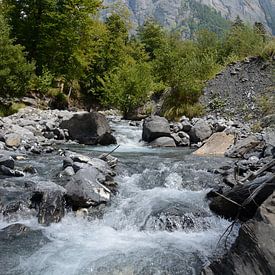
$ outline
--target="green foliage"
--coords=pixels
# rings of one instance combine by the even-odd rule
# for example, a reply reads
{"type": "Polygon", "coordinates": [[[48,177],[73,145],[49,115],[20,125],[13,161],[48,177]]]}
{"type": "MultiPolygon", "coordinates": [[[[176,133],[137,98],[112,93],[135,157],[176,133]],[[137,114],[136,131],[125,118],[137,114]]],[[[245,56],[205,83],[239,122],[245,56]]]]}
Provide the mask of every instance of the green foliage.
{"type": "Polygon", "coordinates": [[[271,114],[275,114],[275,100],[274,89],[273,92],[268,93],[270,94],[263,95],[257,99],[257,105],[259,106],[262,116],[270,115],[271,114]]]}
{"type": "Polygon", "coordinates": [[[45,94],[51,89],[54,78],[54,77],[48,69],[43,69],[41,75],[34,78],[32,85],[34,90],[36,90],[44,94],[45,94]]]}
{"type": "Polygon", "coordinates": [[[151,66],[147,63],[140,63],[133,60],[129,60],[128,62],[119,67],[107,76],[105,77],[103,82],[104,100],[105,106],[113,106],[120,109],[123,113],[125,117],[147,101],[148,97],[154,86],[151,74],[151,66]]]}
{"type": "Polygon", "coordinates": [[[138,32],[137,35],[139,39],[144,46],[145,51],[149,54],[151,60],[155,58],[155,51],[159,49],[163,44],[164,43],[166,38],[166,34],[164,30],[158,23],[153,20],[149,20],[144,23],[144,25],[138,28],[138,32]]]}
{"type": "Polygon", "coordinates": [[[19,45],[15,45],[13,40],[10,37],[10,30],[8,25],[2,13],[0,11],[0,61],[0,96],[16,96],[23,95],[27,90],[29,86],[29,83],[32,77],[34,68],[33,64],[27,63],[25,56],[23,52],[24,48],[19,45]]]}
{"type": "Polygon", "coordinates": [[[267,42],[263,48],[261,54],[260,54],[262,58],[267,59],[274,59],[275,55],[275,38],[273,38],[268,41],[267,42]]]}
{"type": "Polygon", "coordinates": [[[93,55],[93,24],[94,20],[92,16],[97,11],[102,2],[98,0],[91,1],[87,0],[75,0],[69,1],[47,0],[36,1],[22,0],[3,0],[4,4],[7,5],[8,16],[12,27],[12,33],[19,43],[25,47],[28,53],[28,59],[36,61],[36,73],[41,76],[43,68],[47,68],[54,76],[63,76],[69,81],[77,79],[82,75],[84,70],[88,67],[93,55]]]}

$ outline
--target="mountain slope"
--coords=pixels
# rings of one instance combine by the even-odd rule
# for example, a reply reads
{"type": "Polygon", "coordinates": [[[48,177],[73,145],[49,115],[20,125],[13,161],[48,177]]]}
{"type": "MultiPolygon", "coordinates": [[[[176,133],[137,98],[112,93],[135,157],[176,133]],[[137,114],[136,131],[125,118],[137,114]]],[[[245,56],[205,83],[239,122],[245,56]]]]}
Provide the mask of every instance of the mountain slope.
{"type": "MultiPolygon", "coordinates": [[[[254,23],[255,22],[262,22],[270,32],[272,31],[275,35],[275,0],[120,0],[128,6],[132,14],[133,22],[137,25],[143,24],[144,21],[149,18],[155,18],[158,22],[167,27],[172,29],[179,28],[185,28],[189,34],[192,32],[192,27],[197,24],[201,24],[211,26],[211,20],[215,17],[217,21],[212,22],[212,24],[219,28],[223,28],[224,26],[223,18],[233,20],[238,16],[246,22],[254,23]],[[201,10],[207,9],[207,13],[198,13],[198,9],[201,10]]],[[[116,0],[105,0],[105,4],[117,2],[116,0]]]]}

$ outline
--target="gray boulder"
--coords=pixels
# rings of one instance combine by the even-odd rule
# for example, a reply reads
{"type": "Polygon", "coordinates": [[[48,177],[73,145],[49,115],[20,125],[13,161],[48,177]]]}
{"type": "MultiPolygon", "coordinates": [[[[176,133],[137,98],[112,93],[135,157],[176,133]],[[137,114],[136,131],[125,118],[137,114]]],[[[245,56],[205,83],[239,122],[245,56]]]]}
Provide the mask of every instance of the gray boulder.
{"type": "Polygon", "coordinates": [[[70,139],[76,140],[80,143],[90,145],[97,145],[95,144],[107,145],[116,143],[116,139],[111,133],[111,129],[105,116],[99,113],[93,111],[89,113],[80,113],[76,114],[68,120],[63,120],[60,125],[60,128],[68,130],[70,139]]]}
{"type": "Polygon", "coordinates": [[[71,201],[71,205],[76,208],[88,207],[93,205],[97,205],[108,202],[110,199],[110,191],[101,183],[105,181],[105,176],[95,168],[90,166],[88,166],[79,170],[71,179],[65,186],[69,200],[71,201]]]}
{"type": "Polygon", "coordinates": [[[205,120],[201,119],[197,119],[195,122],[194,126],[192,128],[189,133],[191,143],[197,143],[201,141],[203,141],[210,137],[212,134],[212,130],[210,126],[205,120]]]}
{"type": "Polygon", "coordinates": [[[0,155],[0,166],[2,166],[2,165],[11,169],[14,169],[15,163],[14,159],[10,156],[2,155],[0,155]]]}
{"type": "Polygon", "coordinates": [[[229,148],[225,154],[225,156],[233,158],[240,158],[244,156],[246,154],[250,152],[263,143],[263,141],[256,136],[255,135],[251,135],[246,138],[239,140],[238,140],[236,144],[229,148]]]}
{"type": "Polygon", "coordinates": [[[170,137],[171,132],[170,131],[170,127],[169,123],[166,118],[157,116],[150,116],[144,120],[143,126],[142,139],[145,141],[150,142],[160,137],[170,137]]]}
{"type": "Polygon", "coordinates": [[[189,146],[190,144],[190,138],[188,134],[184,132],[181,131],[181,132],[171,134],[171,135],[175,142],[177,146],[189,146]]]}
{"type": "Polygon", "coordinates": [[[174,139],[170,137],[161,137],[156,139],[151,142],[150,143],[149,145],[153,147],[176,147],[176,145],[174,139]]]}

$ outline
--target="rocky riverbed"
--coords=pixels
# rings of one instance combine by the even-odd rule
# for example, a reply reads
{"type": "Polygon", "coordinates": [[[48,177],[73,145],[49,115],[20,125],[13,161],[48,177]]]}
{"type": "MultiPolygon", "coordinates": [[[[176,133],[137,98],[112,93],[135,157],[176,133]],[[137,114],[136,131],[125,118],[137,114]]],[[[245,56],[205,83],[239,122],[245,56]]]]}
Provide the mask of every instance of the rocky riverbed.
{"type": "Polygon", "coordinates": [[[199,274],[203,268],[207,274],[219,274],[225,272],[236,275],[241,269],[246,275],[254,269],[257,274],[274,274],[265,272],[274,270],[272,261],[264,265],[266,259],[273,253],[272,242],[261,245],[274,230],[272,222],[274,213],[272,195],[274,188],[274,131],[271,127],[255,135],[248,126],[238,122],[212,116],[190,120],[184,117],[178,122],[170,123],[162,117],[150,116],[142,122],[129,122],[113,116],[108,123],[104,115],[94,112],[75,112],[27,108],[14,115],[1,120],[0,184],[0,226],[1,253],[0,260],[3,274],[90,274],[114,274],[118,272],[125,274],[199,274]],[[234,221],[232,233],[227,240],[231,247],[240,226],[240,235],[230,251],[224,250],[225,238],[219,239],[230,225],[230,220],[234,221]],[[248,249],[251,261],[248,267],[241,267],[240,257],[244,262],[246,258],[240,252],[244,247],[248,249]],[[228,136],[232,137],[229,143],[216,150],[218,145],[228,136]],[[224,151],[229,158],[222,157],[224,151]],[[202,152],[193,154],[199,148],[202,152]],[[117,143],[121,146],[108,145],[117,143]],[[259,261],[258,254],[262,257],[259,261]]]}

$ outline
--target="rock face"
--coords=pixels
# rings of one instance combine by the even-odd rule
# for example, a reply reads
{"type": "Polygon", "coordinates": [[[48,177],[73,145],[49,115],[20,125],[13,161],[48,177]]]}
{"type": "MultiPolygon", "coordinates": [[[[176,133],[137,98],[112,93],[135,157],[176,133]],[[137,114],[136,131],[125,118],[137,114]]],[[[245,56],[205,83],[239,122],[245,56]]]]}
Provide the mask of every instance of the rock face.
{"type": "Polygon", "coordinates": [[[266,274],[275,275],[275,193],[273,193],[264,203],[259,209],[254,219],[248,221],[241,226],[237,240],[227,255],[225,255],[223,259],[216,261],[203,271],[202,274],[208,275],[213,274],[223,274],[238,275],[240,274],[249,275],[253,274],[258,275],[266,274]]]}
{"type": "MultiPolygon", "coordinates": [[[[205,5],[221,13],[222,17],[233,20],[238,16],[242,19],[253,24],[256,21],[264,24],[275,33],[275,4],[274,0],[250,0],[249,2],[240,0],[229,0],[225,1],[221,0],[171,0],[123,0],[122,2],[128,6],[132,14],[132,20],[138,25],[143,24],[146,19],[153,18],[163,25],[171,28],[177,26],[182,25],[182,21],[188,22],[188,19],[192,18],[197,21],[203,19],[198,17],[198,13],[195,13],[194,7],[194,3],[201,6],[205,5]]],[[[113,0],[104,0],[105,4],[116,2],[113,0]]],[[[184,26],[188,28],[188,24],[184,24],[184,26]]]]}
{"type": "Polygon", "coordinates": [[[206,142],[202,147],[193,153],[193,154],[198,155],[221,155],[223,156],[227,150],[234,142],[234,136],[229,134],[227,135],[226,133],[222,132],[218,133],[214,133],[206,142]]]}
{"type": "Polygon", "coordinates": [[[163,137],[170,137],[170,127],[168,121],[164,117],[154,116],[150,116],[144,120],[143,126],[142,139],[145,141],[150,142],[158,138],[163,137]]]}
{"type": "Polygon", "coordinates": [[[105,116],[99,113],[95,112],[90,113],[85,113],[75,114],[72,118],[68,120],[64,120],[60,125],[60,127],[69,131],[69,135],[71,139],[76,140],[80,143],[90,145],[100,144],[103,145],[107,145],[117,143],[114,137],[111,133],[110,127],[105,116]]]}

